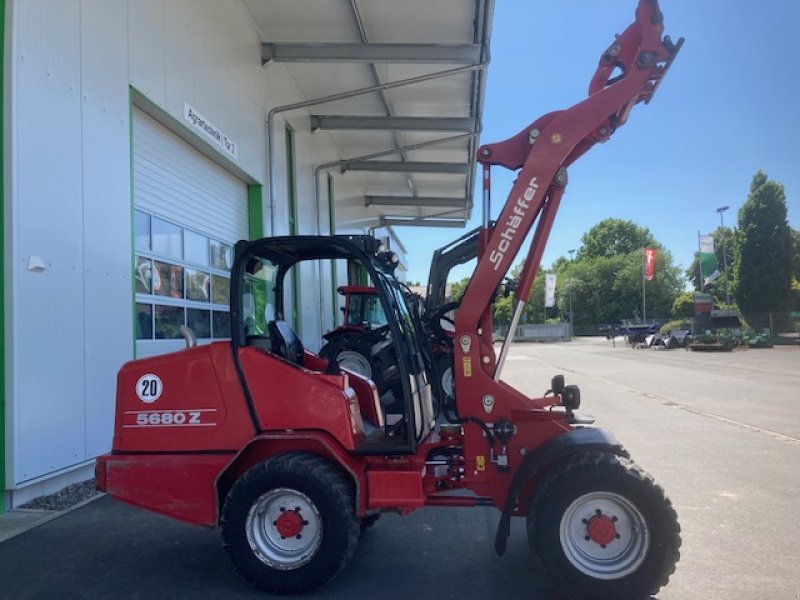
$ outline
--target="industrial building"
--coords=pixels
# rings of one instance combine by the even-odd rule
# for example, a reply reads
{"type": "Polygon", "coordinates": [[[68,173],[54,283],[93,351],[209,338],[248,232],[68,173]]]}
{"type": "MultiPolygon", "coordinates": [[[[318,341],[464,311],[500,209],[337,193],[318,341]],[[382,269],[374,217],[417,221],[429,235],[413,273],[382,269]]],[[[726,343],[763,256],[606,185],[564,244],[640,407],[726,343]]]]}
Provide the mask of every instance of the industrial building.
{"type": "MultiPolygon", "coordinates": [[[[127,360],[183,348],[178,325],[190,325],[202,343],[229,337],[228,276],[235,241],[273,235],[370,233],[379,237],[407,263],[397,226],[463,227],[470,216],[493,8],[490,0],[49,0],[0,0],[3,38],[2,173],[0,333],[3,337],[0,397],[0,512],[93,475],[94,457],[111,448],[116,372],[127,360]]],[[[336,287],[362,277],[352,265],[334,264],[329,268],[306,269],[295,280],[292,322],[307,347],[316,350],[339,316],[336,287]]]]}

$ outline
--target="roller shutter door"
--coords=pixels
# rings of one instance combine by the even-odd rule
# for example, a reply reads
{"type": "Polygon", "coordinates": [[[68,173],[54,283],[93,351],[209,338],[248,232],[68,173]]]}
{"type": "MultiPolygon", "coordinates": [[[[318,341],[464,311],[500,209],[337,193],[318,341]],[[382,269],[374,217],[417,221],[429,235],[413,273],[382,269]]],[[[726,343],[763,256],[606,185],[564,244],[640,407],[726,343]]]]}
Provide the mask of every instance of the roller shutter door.
{"type": "Polygon", "coordinates": [[[186,324],[195,331],[200,343],[229,337],[229,274],[235,241],[248,238],[247,186],[243,181],[204,155],[142,111],[135,109],[133,138],[134,154],[133,168],[135,252],[134,269],[136,300],[136,356],[141,357],[172,351],[183,347],[184,343],[177,329],[180,324],[186,324]]]}

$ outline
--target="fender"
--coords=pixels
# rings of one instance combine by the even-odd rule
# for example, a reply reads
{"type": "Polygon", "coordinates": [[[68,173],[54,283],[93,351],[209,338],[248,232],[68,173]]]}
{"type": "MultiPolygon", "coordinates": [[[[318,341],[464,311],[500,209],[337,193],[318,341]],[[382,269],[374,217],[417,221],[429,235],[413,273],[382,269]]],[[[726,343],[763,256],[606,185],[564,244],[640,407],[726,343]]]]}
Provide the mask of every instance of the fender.
{"type": "Polygon", "coordinates": [[[322,456],[352,478],[355,490],[356,504],[356,511],[359,516],[366,514],[366,476],[364,471],[365,463],[354,458],[333,438],[325,432],[309,430],[305,431],[285,432],[279,431],[265,432],[253,438],[228,464],[217,476],[215,484],[217,500],[217,525],[221,516],[225,497],[235,481],[248,469],[260,461],[282,454],[301,451],[322,456]]]}
{"type": "Polygon", "coordinates": [[[619,456],[630,457],[611,432],[603,428],[585,427],[571,430],[551,440],[529,453],[515,474],[504,505],[495,540],[495,549],[499,556],[503,556],[507,546],[507,541],[510,531],[510,524],[511,516],[517,503],[522,485],[527,478],[533,475],[538,471],[577,453],[587,452],[599,450],[607,451],[619,456]]]}

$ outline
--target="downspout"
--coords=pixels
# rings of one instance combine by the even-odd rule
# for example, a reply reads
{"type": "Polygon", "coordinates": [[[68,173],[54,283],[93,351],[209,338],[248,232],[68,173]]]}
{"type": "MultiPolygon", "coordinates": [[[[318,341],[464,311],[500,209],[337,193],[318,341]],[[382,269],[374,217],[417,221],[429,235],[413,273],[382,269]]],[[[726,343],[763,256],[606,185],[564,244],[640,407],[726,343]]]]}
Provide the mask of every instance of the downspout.
{"type": "MultiPolygon", "coordinates": [[[[494,11],[494,0],[478,0],[476,18],[480,19],[477,25],[475,42],[488,49],[490,45],[490,33],[492,29],[492,19],[494,11]]],[[[485,98],[486,78],[484,69],[475,73],[474,77],[479,77],[477,84],[473,86],[475,113],[474,118],[481,128],[485,98]]],[[[470,174],[467,185],[467,200],[470,204],[465,215],[465,222],[471,217],[472,199],[474,194],[475,172],[474,169],[470,174]]],[[[476,150],[475,145],[476,137],[471,143],[468,151],[471,156],[475,156],[476,150]]]]}
{"type": "MultiPolygon", "coordinates": [[[[315,209],[317,232],[321,231],[320,222],[321,213],[319,191],[320,185],[319,176],[322,171],[343,166],[352,161],[361,161],[373,159],[427,147],[470,138],[474,138],[479,135],[479,131],[472,133],[468,133],[410,145],[378,152],[367,155],[332,162],[319,165],[315,168],[314,175],[315,209]]],[[[319,307],[319,311],[320,323],[323,323],[324,313],[323,303],[320,300],[319,307]]],[[[319,289],[323,289],[322,272],[318,266],[318,275],[319,289]]],[[[370,236],[374,231],[374,226],[370,230],[370,236]]]]}
{"type": "Polygon", "coordinates": [[[477,131],[409,145],[360,156],[340,160],[322,164],[317,166],[314,173],[315,191],[315,202],[317,214],[317,225],[319,230],[320,201],[319,196],[319,176],[321,171],[339,167],[343,167],[350,162],[371,160],[374,159],[410,151],[467,139],[473,139],[479,135],[481,131],[477,131]]]}

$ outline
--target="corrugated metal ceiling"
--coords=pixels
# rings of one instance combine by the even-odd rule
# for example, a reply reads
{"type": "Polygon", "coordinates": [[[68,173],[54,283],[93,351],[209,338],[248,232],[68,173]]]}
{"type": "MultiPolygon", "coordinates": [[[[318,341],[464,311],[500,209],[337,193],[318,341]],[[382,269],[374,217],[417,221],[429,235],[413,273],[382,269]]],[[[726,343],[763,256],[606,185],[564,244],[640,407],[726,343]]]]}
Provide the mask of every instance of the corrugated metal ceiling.
{"type": "Polygon", "coordinates": [[[264,37],[262,56],[267,61],[282,62],[302,95],[312,104],[302,108],[312,115],[312,123],[332,137],[348,177],[356,177],[364,193],[365,212],[376,224],[463,225],[471,214],[474,180],[474,154],[478,144],[485,79],[485,68],[494,0],[243,0],[264,37]],[[394,86],[322,104],[311,101],[411,79],[421,79],[412,85],[394,86]],[[435,75],[447,71],[458,71],[443,78],[435,75]]]}

